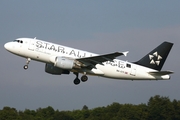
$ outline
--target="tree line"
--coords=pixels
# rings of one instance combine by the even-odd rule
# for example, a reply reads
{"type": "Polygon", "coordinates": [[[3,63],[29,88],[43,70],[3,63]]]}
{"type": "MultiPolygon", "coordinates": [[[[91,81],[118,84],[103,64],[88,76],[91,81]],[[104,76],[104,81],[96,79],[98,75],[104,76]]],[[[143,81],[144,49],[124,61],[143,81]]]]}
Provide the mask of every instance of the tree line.
{"type": "Polygon", "coordinates": [[[84,105],[82,109],[81,110],[65,111],[54,110],[51,106],[49,106],[45,108],[39,108],[35,110],[32,110],[26,109],[23,111],[19,111],[14,108],[9,107],[7,106],[0,110],[0,120],[180,120],[180,100],[175,99],[171,101],[169,97],[165,97],[157,95],[150,98],[146,105],[143,103],[138,105],[128,104],[112,103],[112,104],[105,107],[99,107],[92,109],[88,109],[88,106],[84,105]]]}

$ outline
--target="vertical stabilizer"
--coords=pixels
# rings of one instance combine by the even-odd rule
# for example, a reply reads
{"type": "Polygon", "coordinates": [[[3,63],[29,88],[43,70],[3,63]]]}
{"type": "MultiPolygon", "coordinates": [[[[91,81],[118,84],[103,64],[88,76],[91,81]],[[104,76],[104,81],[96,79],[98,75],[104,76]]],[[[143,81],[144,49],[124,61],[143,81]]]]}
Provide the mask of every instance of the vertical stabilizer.
{"type": "Polygon", "coordinates": [[[167,42],[163,42],[163,43],[153,50],[148,54],[138,61],[135,63],[146,67],[147,67],[160,71],[162,68],[171,49],[173,45],[173,43],[167,42]]]}

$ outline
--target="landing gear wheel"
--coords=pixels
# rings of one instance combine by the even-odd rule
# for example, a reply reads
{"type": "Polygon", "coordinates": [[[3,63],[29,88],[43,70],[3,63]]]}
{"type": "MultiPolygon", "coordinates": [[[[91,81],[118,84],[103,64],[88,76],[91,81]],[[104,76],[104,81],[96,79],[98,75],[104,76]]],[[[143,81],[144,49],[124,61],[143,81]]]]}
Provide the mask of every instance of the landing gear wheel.
{"type": "Polygon", "coordinates": [[[84,74],[81,78],[82,83],[83,82],[86,82],[88,79],[89,78],[85,75],[84,74]]]}
{"type": "Polygon", "coordinates": [[[32,58],[27,58],[26,65],[25,64],[23,68],[26,69],[24,70],[28,69],[28,64],[30,63],[31,59],[32,58]]]}
{"type": "Polygon", "coordinates": [[[77,77],[74,81],[74,84],[77,85],[81,82],[80,81],[77,77]]]}
{"type": "Polygon", "coordinates": [[[28,65],[24,65],[24,67],[23,67],[25,70],[28,69],[28,65]]]}

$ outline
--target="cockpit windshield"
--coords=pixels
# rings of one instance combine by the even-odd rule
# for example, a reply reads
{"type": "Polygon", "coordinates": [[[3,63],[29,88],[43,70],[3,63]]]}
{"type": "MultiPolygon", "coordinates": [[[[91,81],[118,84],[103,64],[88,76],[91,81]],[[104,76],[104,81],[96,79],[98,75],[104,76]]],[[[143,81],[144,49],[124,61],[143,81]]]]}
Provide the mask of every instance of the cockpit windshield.
{"type": "Polygon", "coordinates": [[[23,41],[21,40],[14,40],[13,42],[23,43],[23,41]]]}

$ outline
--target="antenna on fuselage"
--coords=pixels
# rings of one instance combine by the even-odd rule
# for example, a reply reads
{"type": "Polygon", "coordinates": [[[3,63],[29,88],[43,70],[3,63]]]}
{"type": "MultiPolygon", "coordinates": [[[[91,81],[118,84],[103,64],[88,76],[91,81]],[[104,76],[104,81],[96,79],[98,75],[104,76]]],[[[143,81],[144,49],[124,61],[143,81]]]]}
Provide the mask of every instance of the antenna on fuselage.
{"type": "Polygon", "coordinates": [[[36,38],[37,37],[33,38],[36,39],[36,38]]]}

